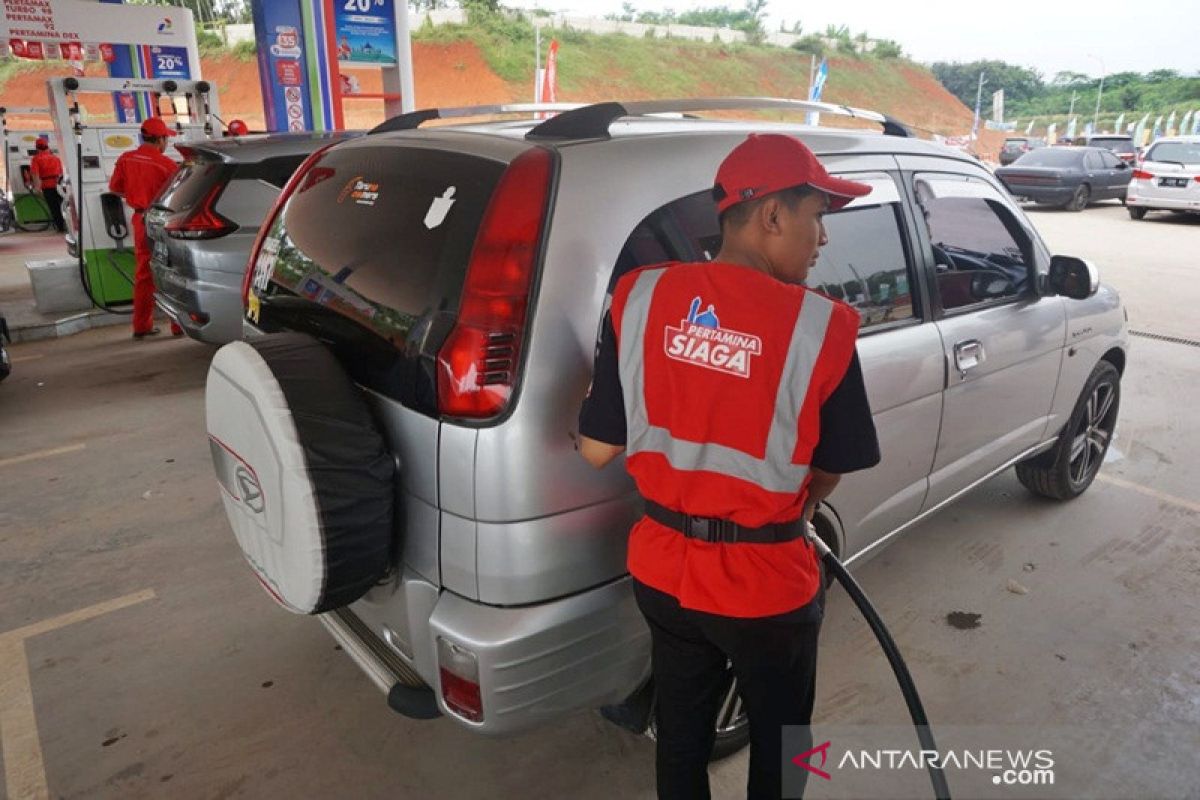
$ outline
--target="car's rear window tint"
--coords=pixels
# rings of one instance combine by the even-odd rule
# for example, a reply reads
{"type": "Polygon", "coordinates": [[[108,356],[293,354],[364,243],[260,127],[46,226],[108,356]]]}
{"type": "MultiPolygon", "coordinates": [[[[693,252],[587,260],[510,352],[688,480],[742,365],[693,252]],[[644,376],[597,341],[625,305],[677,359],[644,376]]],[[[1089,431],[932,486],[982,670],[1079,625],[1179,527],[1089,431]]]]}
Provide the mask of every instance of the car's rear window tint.
{"type": "Polygon", "coordinates": [[[1013,166],[1065,167],[1080,164],[1082,151],[1047,148],[1043,148],[1025,153],[1013,166]]]}
{"type": "Polygon", "coordinates": [[[1153,145],[1146,155],[1146,161],[1173,162],[1187,164],[1200,164],[1200,143],[1176,142],[1165,142],[1153,145]]]}
{"type": "Polygon", "coordinates": [[[199,157],[194,157],[186,160],[173,177],[154,205],[176,213],[189,211],[199,203],[215,185],[227,179],[229,171],[222,162],[214,159],[199,157]]]}
{"type": "Polygon", "coordinates": [[[1018,149],[1027,144],[1027,140],[1023,139],[1006,139],[1004,143],[1004,149],[1018,149]]]}
{"type": "Polygon", "coordinates": [[[1132,140],[1127,138],[1115,138],[1093,137],[1090,141],[1090,146],[1102,147],[1115,152],[1130,153],[1136,152],[1132,140]]]}
{"type": "Polygon", "coordinates": [[[304,160],[308,154],[277,156],[253,162],[236,164],[233,177],[240,180],[262,180],[279,188],[283,187],[291,176],[304,160]]]}
{"type": "Polygon", "coordinates": [[[505,163],[456,153],[373,143],[330,150],[305,174],[265,238],[255,263],[254,287],[260,303],[258,324],[266,331],[285,329],[309,332],[330,344],[356,380],[420,410],[434,411],[432,360],[454,321],[469,260],[486,207],[505,168],[505,163]]]}

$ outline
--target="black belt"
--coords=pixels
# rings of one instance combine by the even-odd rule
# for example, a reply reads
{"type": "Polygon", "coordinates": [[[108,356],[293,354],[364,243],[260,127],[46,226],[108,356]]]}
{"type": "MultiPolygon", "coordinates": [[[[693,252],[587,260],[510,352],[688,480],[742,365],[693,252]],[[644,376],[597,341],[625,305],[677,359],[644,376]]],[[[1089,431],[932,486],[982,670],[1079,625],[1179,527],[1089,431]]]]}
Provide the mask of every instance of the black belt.
{"type": "Polygon", "coordinates": [[[645,513],[649,518],[681,533],[686,537],[710,543],[778,543],[792,541],[805,535],[803,519],[751,528],[723,519],[693,516],[671,510],[647,499],[645,503],[645,513]]]}

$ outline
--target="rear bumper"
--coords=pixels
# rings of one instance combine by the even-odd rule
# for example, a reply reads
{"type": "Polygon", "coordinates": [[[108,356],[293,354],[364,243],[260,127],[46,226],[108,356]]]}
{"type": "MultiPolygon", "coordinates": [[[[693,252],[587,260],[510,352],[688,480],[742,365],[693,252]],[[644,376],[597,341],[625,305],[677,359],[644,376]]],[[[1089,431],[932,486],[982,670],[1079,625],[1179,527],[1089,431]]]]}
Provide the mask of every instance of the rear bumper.
{"type": "Polygon", "coordinates": [[[156,299],[191,338],[211,344],[221,345],[242,338],[241,276],[230,273],[214,273],[198,278],[184,278],[172,270],[156,270],[155,277],[157,287],[156,299]]]}
{"type": "MultiPolygon", "coordinates": [[[[383,631],[377,635],[362,623],[348,625],[345,610],[320,616],[322,622],[375,685],[387,694],[396,683],[412,686],[414,675],[433,690],[442,713],[469,729],[485,734],[502,735],[528,729],[578,710],[624,701],[649,675],[649,632],[632,596],[631,579],[626,577],[609,584],[551,602],[515,607],[487,606],[441,590],[428,617],[413,613],[415,604],[409,604],[412,654],[383,631]],[[483,714],[482,722],[467,721],[448,709],[442,697],[437,665],[437,639],[441,637],[473,653],[477,659],[483,714]]],[[[401,580],[400,595],[413,595],[404,584],[410,579],[428,586],[421,579],[407,575],[401,580]]]]}
{"type": "Polygon", "coordinates": [[[1007,187],[1011,195],[1016,198],[1024,198],[1038,203],[1053,204],[1064,204],[1070,200],[1076,187],[1065,187],[1057,186],[1053,187],[1018,185],[1011,185],[1007,187]]]}
{"type": "Polygon", "coordinates": [[[1126,198],[1126,206],[1141,207],[1151,209],[1180,210],[1200,212],[1200,194],[1190,190],[1176,190],[1175,197],[1165,191],[1156,187],[1148,191],[1136,191],[1131,187],[1126,198]]]}

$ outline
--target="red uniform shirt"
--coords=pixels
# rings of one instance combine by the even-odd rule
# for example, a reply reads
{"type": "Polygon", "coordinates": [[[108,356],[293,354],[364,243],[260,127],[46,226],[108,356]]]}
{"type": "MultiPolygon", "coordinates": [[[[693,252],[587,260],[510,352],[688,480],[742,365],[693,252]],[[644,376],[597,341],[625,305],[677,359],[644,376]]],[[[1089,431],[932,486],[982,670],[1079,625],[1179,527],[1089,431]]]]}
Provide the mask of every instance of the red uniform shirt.
{"type": "Polygon", "coordinates": [[[167,184],[175,172],[178,164],[150,144],[143,144],[135,150],[123,153],[117,160],[109,184],[110,191],[123,195],[126,201],[137,211],[144,211],[167,184]]]}
{"type": "Polygon", "coordinates": [[[37,179],[41,184],[35,188],[42,189],[53,189],[57,187],[63,173],[63,168],[61,160],[48,150],[39,150],[31,160],[31,169],[36,175],[37,179]]]}
{"type": "MultiPolygon", "coordinates": [[[[692,515],[725,519],[750,527],[798,519],[805,501],[809,466],[821,432],[821,406],[841,383],[854,355],[859,316],[853,308],[798,286],[785,284],[746,266],[712,263],[648,267],[623,276],[614,292],[612,312],[628,430],[626,466],[644,497],[668,508],[692,515]]],[[[819,570],[813,549],[802,539],[776,544],[710,543],[684,537],[681,533],[645,517],[632,528],[627,567],[639,581],[677,597],[683,607],[727,616],[757,617],[789,612],[809,602],[818,589],[819,570]]]]}

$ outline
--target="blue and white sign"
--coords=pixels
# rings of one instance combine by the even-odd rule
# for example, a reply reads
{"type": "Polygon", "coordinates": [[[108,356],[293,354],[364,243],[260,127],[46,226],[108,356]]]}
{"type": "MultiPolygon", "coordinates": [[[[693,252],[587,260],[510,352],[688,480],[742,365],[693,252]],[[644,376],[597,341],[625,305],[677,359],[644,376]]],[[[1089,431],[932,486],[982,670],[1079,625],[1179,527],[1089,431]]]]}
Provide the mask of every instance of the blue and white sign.
{"type": "MultiPolygon", "coordinates": [[[[393,65],[397,64],[396,49],[396,6],[394,0],[333,0],[337,57],[338,62],[358,64],[393,65]]],[[[402,8],[402,13],[407,13],[407,3],[402,8]]]]}
{"type": "Polygon", "coordinates": [[[170,78],[187,79],[191,77],[189,68],[186,47],[175,47],[153,46],[150,50],[150,64],[154,78],[163,79],[170,78]]]}

